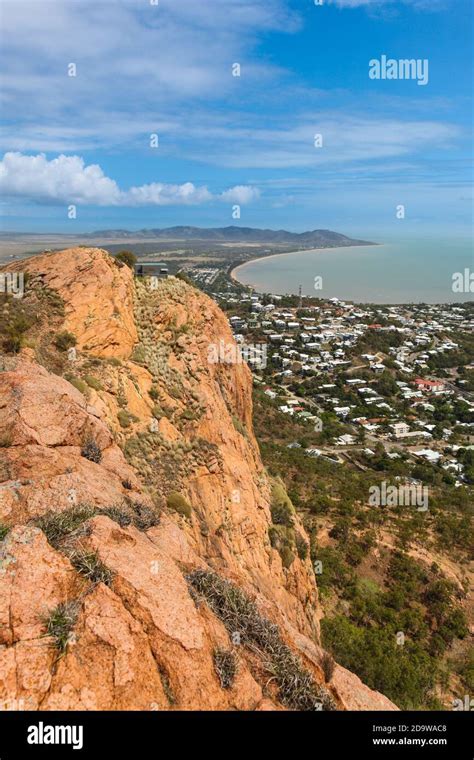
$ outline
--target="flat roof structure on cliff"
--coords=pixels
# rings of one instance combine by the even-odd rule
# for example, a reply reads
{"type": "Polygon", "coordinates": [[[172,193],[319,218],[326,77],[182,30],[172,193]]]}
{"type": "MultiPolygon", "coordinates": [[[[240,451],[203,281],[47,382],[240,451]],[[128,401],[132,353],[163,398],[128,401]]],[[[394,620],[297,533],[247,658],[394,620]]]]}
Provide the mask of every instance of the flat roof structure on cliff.
{"type": "Polygon", "coordinates": [[[162,278],[167,278],[169,273],[168,267],[165,263],[161,262],[138,262],[135,266],[135,275],[139,277],[148,276],[152,276],[162,278]]]}

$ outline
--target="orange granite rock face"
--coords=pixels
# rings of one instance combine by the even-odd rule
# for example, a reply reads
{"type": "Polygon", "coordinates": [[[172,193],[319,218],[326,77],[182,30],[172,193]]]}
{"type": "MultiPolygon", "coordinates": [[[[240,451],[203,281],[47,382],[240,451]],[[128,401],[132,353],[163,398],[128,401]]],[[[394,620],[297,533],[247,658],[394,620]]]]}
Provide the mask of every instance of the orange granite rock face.
{"type": "MultiPolygon", "coordinates": [[[[300,658],[316,684],[326,688],[338,709],[397,709],[388,699],[369,689],[347,671],[337,666],[330,686],[325,685],[320,664],[318,591],[309,559],[296,558],[287,568],[270,542],[270,486],[252,430],[252,379],[246,364],[213,362],[212,348],[221,344],[236,347],[226,318],[213,301],[175,277],[159,283],[156,292],[135,281],[129,268],[118,266],[104,250],[77,248],[32,258],[21,264],[34,280],[59,293],[65,304],[63,327],[77,338],[73,375],[86,381],[71,383],[63,358],[52,367],[43,366],[37,348],[26,348],[8,362],[0,376],[0,439],[9,443],[0,448],[0,521],[11,528],[0,544],[0,704],[24,704],[27,709],[108,709],[159,710],[163,709],[250,710],[283,709],[277,690],[267,687],[268,676],[255,653],[238,644],[206,602],[191,593],[186,576],[197,568],[216,573],[238,586],[279,629],[283,640],[300,658]],[[87,505],[89,517],[71,525],[66,541],[48,541],[36,521],[52,514],[66,516],[87,505]],[[57,637],[48,634],[47,621],[59,606],[73,602],[75,611],[59,658],[57,637]],[[224,684],[216,666],[216,652],[227,652],[236,668],[230,683],[224,684]],[[101,456],[84,457],[84,441],[93,440],[101,456]],[[169,495],[178,491],[190,510],[178,511],[169,495]]],[[[295,514],[295,530],[305,539],[304,530],[295,514]]]]}
{"type": "MultiPolygon", "coordinates": [[[[80,247],[69,249],[66,254],[54,252],[38,256],[21,262],[22,272],[41,277],[45,286],[58,292],[65,303],[65,328],[76,336],[79,348],[86,348],[98,356],[111,357],[128,357],[137,339],[137,335],[133,317],[133,275],[129,267],[124,266],[119,268],[107,252],[100,249],[80,247]]],[[[15,269],[16,264],[11,264],[6,269],[15,269]]]]}

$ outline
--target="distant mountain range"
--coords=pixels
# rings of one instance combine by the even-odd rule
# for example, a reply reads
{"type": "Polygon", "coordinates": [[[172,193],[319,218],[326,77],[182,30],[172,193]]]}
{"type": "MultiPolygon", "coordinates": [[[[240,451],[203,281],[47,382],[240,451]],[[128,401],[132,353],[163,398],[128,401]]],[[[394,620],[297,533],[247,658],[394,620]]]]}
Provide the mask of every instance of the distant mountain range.
{"type": "Polygon", "coordinates": [[[331,247],[376,244],[368,241],[353,239],[339,233],[330,230],[320,229],[299,233],[295,233],[284,230],[275,230],[233,226],[218,228],[205,228],[190,226],[174,226],[176,227],[147,229],[132,231],[120,229],[110,230],[98,230],[83,237],[107,239],[114,238],[146,239],[199,240],[222,242],[242,242],[290,244],[319,247],[331,247]]]}

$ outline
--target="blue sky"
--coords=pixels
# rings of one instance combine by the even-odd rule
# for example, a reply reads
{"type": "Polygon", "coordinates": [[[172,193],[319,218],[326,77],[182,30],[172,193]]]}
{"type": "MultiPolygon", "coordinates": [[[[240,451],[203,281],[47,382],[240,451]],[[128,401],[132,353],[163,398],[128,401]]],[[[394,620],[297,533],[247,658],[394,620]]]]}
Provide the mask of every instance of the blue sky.
{"type": "Polygon", "coordinates": [[[1,134],[0,209],[2,230],[79,232],[114,227],[138,228],[190,224],[219,227],[231,224],[300,230],[324,227],[369,238],[386,235],[468,234],[471,225],[472,89],[472,0],[324,0],[320,7],[311,0],[157,0],[53,0],[2,0],[2,114],[5,124],[1,134]],[[369,61],[383,56],[396,59],[428,59],[429,83],[420,86],[416,80],[370,80],[369,61]],[[66,209],[74,203],[78,217],[69,220],[66,209]],[[397,219],[396,207],[405,206],[405,219],[397,219]],[[159,147],[150,147],[151,134],[158,134],[159,147]],[[322,134],[322,147],[314,147],[314,134],[322,134]],[[231,76],[234,63],[240,63],[240,77],[231,76]],[[240,205],[240,221],[232,217],[234,205],[240,205]],[[70,63],[76,66],[76,76],[67,76],[70,63]]]}

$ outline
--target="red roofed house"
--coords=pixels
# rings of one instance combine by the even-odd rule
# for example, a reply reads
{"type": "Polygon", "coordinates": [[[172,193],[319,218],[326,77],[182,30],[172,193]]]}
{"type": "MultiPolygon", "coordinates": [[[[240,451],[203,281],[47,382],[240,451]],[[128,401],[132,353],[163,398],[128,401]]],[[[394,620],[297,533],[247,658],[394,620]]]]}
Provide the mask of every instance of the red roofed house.
{"type": "Polygon", "coordinates": [[[416,378],[414,382],[418,389],[425,391],[432,392],[439,392],[445,390],[445,385],[442,381],[438,380],[432,380],[420,378],[416,378]]]}

